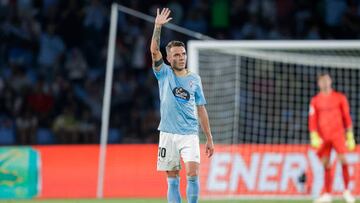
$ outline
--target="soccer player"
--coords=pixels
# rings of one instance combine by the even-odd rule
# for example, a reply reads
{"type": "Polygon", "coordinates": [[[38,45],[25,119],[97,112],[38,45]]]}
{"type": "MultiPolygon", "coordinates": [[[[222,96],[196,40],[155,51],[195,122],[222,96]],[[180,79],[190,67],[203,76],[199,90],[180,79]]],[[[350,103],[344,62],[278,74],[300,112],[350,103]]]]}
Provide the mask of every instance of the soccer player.
{"type": "Polygon", "coordinates": [[[349,150],[354,150],[356,146],[352,128],[352,123],[348,101],[345,95],[332,89],[332,80],[329,74],[320,74],[317,81],[320,92],[311,99],[309,117],[309,126],[311,145],[313,148],[317,149],[317,153],[324,167],[324,188],[321,196],[314,201],[316,203],[332,202],[331,191],[333,175],[329,161],[331,151],[333,148],[337,152],[337,156],[342,165],[342,172],[345,189],[343,196],[347,203],[352,203],[356,201],[348,189],[349,175],[348,164],[345,157],[345,153],[349,150]]]}
{"type": "Polygon", "coordinates": [[[152,55],[153,69],[155,75],[158,81],[160,96],[160,106],[161,120],[159,126],[160,134],[157,167],[157,171],[166,171],[167,175],[168,189],[167,194],[168,202],[173,203],[181,203],[179,184],[180,156],[185,164],[187,179],[187,188],[186,190],[188,203],[197,203],[199,194],[199,180],[198,176],[199,172],[200,155],[198,131],[198,116],[202,128],[207,139],[205,152],[208,157],[211,157],[214,151],[214,146],[207,113],[205,106],[206,102],[203,92],[200,77],[196,74],[189,71],[186,67],[186,61],[187,57],[184,43],[177,41],[170,41],[166,47],[167,60],[171,66],[165,64],[160,50],[160,36],[162,26],[171,20],[170,15],[170,9],[164,8],[160,12],[158,8],[155,20],[154,30],[151,42],[150,49],[152,55]]]}

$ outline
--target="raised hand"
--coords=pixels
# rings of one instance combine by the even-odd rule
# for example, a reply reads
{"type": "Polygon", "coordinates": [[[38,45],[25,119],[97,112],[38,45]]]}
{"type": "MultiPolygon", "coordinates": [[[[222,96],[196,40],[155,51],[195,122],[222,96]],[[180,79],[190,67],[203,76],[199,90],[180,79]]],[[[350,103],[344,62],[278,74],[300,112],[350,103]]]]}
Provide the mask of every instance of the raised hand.
{"type": "Polygon", "coordinates": [[[170,13],[171,13],[170,9],[166,8],[163,8],[160,13],[159,7],[157,10],[157,15],[155,19],[155,25],[161,26],[165,24],[171,20],[172,19],[171,17],[169,18],[170,13]]]}

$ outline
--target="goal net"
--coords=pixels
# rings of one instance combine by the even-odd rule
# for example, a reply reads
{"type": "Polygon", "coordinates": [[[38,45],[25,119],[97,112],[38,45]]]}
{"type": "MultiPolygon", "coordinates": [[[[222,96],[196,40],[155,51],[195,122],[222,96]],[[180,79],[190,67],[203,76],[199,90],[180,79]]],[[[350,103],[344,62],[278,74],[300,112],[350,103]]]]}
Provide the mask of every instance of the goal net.
{"type": "MultiPolygon", "coordinates": [[[[214,142],[218,144],[217,153],[209,163],[202,181],[202,194],[209,196],[283,195],[319,195],[322,185],[322,175],[321,166],[315,154],[308,146],[309,141],[308,130],[308,112],[310,99],[318,92],[316,79],[318,74],[328,72],[333,79],[333,87],[337,90],[345,93],[349,101],[354,125],[355,134],[359,139],[360,131],[359,125],[360,97],[359,91],[360,83],[360,42],[353,41],[191,41],[188,44],[188,66],[190,70],[196,72],[201,76],[205,95],[208,102],[207,106],[214,142]]],[[[334,160],[335,173],[336,177],[333,189],[339,193],[343,188],[342,181],[334,160]]],[[[355,154],[350,153],[348,159],[354,161],[354,167],[359,161],[355,154]]],[[[357,182],[353,181],[351,187],[355,188],[357,182]]],[[[357,172],[352,171],[354,181],[357,172]]]]}

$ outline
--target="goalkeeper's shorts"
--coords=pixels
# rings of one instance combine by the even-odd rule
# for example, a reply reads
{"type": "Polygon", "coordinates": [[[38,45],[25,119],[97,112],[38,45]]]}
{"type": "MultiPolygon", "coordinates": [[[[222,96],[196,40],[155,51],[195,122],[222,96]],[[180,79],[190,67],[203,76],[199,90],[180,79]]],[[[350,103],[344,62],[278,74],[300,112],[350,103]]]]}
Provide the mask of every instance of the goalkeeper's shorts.
{"type": "Polygon", "coordinates": [[[163,132],[160,132],[160,135],[158,152],[157,171],[173,171],[181,169],[181,157],[184,162],[195,162],[200,163],[200,154],[199,139],[198,135],[182,135],[163,132]]]}
{"type": "Polygon", "coordinates": [[[342,133],[337,136],[333,136],[332,139],[327,139],[329,140],[324,139],[322,144],[318,150],[317,153],[318,156],[322,158],[323,157],[330,157],[331,151],[333,149],[335,149],[336,153],[339,154],[343,154],[347,152],[348,152],[346,145],[345,135],[343,135],[342,133]]]}

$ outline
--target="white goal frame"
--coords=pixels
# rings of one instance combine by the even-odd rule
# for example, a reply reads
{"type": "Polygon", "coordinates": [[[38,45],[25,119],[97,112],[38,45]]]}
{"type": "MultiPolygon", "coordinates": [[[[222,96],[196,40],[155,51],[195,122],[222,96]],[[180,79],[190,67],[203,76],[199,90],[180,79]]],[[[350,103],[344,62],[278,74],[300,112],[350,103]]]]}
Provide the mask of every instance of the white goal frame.
{"type": "MultiPolygon", "coordinates": [[[[255,40],[213,40],[209,41],[191,40],[187,42],[188,60],[188,67],[190,71],[197,73],[199,72],[199,62],[198,64],[199,49],[209,49],[219,47],[223,49],[260,49],[267,50],[265,49],[278,50],[291,50],[304,49],[302,50],[321,49],[325,50],[332,49],[344,50],[355,49],[360,49],[360,40],[255,40]]],[[[360,69],[360,63],[359,66],[360,69]]]]}

